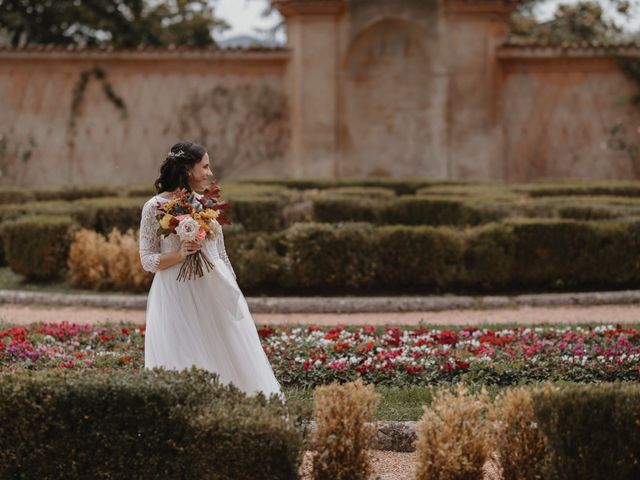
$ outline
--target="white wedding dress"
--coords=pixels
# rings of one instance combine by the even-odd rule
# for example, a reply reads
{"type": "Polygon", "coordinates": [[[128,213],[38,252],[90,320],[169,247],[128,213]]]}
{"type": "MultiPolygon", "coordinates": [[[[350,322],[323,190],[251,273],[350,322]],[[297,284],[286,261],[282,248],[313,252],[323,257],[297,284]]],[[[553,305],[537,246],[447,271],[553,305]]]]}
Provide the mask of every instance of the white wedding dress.
{"type": "Polygon", "coordinates": [[[183,281],[176,280],[182,262],[163,270],[158,270],[161,253],[177,251],[180,246],[180,238],[172,234],[165,238],[157,232],[156,205],[169,200],[160,196],[155,196],[146,202],[143,208],[139,234],[140,258],[144,269],[155,274],[149,293],[146,313],[145,368],[162,367],[179,370],[195,366],[219,374],[222,383],[232,383],[250,395],[261,392],[268,396],[274,392],[282,398],[281,389],[261,344],[259,336],[245,299],[236,281],[236,277],[225,250],[222,228],[218,221],[213,221],[216,237],[204,240],[202,250],[215,267],[201,278],[183,281]]]}

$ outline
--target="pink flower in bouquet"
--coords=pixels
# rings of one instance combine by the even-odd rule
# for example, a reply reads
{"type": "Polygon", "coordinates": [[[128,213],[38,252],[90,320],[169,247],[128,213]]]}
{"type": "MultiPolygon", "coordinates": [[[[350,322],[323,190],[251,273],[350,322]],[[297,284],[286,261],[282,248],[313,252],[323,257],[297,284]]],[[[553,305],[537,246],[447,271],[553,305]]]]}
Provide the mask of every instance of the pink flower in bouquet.
{"type": "Polygon", "coordinates": [[[198,235],[200,229],[200,225],[194,218],[189,215],[181,215],[180,217],[176,217],[179,219],[179,223],[176,229],[176,234],[184,241],[191,241],[195,240],[198,235]]]}

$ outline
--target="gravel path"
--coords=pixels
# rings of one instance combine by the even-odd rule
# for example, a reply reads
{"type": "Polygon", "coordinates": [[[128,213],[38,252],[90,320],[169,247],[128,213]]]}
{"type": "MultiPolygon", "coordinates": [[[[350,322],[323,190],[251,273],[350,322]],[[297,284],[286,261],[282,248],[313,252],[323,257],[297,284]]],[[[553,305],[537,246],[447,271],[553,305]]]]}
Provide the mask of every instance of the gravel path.
{"type": "MultiPolygon", "coordinates": [[[[373,469],[372,479],[379,480],[407,480],[414,479],[416,474],[416,468],[417,456],[416,452],[408,453],[372,450],[369,454],[373,469]]],[[[483,468],[483,475],[482,480],[503,480],[502,472],[500,467],[493,457],[486,462],[483,468]]],[[[308,451],[305,453],[299,469],[299,476],[300,480],[312,480],[312,452],[308,451]]]]}
{"type": "MultiPolygon", "coordinates": [[[[416,453],[405,453],[374,450],[370,452],[370,457],[373,469],[372,479],[381,480],[409,480],[415,478],[416,464],[416,453]]],[[[301,480],[312,480],[312,452],[306,451],[299,471],[301,480]]]]}
{"type": "MultiPolygon", "coordinates": [[[[422,322],[435,325],[466,325],[519,323],[524,324],[555,323],[640,323],[640,305],[603,305],[584,307],[571,306],[557,307],[531,307],[473,310],[455,310],[435,312],[356,313],[347,314],[329,313],[310,314],[306,313],[276,314],[257,313],[252,316],[257,324],[286,324],[290,323],[328,325],[358,325],[362,324],[381,325],[416,325],[422,322]]],[[[39,321],[55,322],[66,321],[84,324],[124,321],[138,323],[145,323],[145,310],[137,310],[69,307],[36,306],[0,304],[0,321],[23,324],[39,321]]]]}

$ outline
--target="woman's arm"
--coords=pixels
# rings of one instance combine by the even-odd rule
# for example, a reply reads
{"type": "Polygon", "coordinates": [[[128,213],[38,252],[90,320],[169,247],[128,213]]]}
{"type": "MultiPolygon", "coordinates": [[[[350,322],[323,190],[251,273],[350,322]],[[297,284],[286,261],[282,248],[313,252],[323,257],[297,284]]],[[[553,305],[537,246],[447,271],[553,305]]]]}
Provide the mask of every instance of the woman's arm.
{"type": "Polygon", "coordinates": [[[148,202],[143,208],[141,219],[139,234],[139,250],[141,262],[144,270],[153,273],[169,268],[183,261],[189,253],[193,253],[201,248],[200,242],[182,242],[179,251],[161,253],[160,244],[160,236],[157,231],[158,227],[157,221],[155,217],[155,207],[153,202],[148,202]]]}
{"type": "Polygon", "coordinates": [[[200,250],[202,246],[200,242],[196,241],[188,242],[190,241],[183,241],[179,250],[172,252],[161,253],[158,270],[163,270],[184,261],[186,257],[190,254],[200,250]]]}
{"type": "Polygon", "coordinates": [[[233,274],[234,278],[237,278],[234,270],[228,256],[225,248],[223,231],[222,230],[222,226],[220,226],[219,234],[216,240],[217,244],[217,249],[220,256],[233,274]]]}

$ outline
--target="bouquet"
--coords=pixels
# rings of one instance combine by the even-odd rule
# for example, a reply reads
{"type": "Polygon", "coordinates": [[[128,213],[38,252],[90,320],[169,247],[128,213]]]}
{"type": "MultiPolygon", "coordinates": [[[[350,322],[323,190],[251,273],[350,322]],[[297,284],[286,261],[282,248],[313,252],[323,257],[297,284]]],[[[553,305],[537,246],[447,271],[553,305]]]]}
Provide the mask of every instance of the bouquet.
{"type": "MultiPolygon", "coordinates": [[[[181,241],[201,241],[207,238],[211,239],[215,237],[215,232],[211,221],[216,220],[220,225],[231,224],[224,211],[229,206],[228,202],[220,201],[220,189],[217,179],[204,192],[203,196],[198,198],[194,192],[189,192],[185,189],[181,189],[174,192],[173,198],[164,204],[159,204],[156,216],[159,223],[158,233],[166,237],[171,234],[178,235],[181,241]]],[[[204,274],[204,267],[208,272],[215,266],[200,249],[194,253],[187,256],[180,269],[177,279],[180,281],[201,278],[204,274]]]]}

